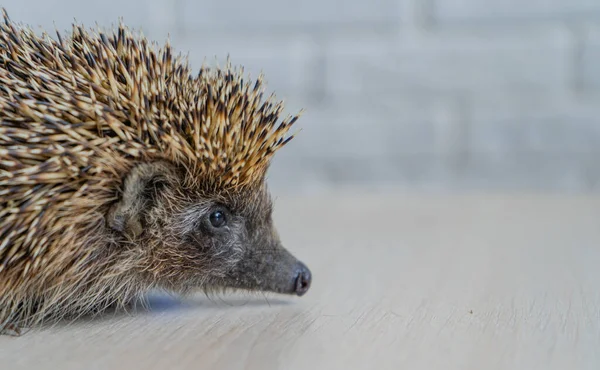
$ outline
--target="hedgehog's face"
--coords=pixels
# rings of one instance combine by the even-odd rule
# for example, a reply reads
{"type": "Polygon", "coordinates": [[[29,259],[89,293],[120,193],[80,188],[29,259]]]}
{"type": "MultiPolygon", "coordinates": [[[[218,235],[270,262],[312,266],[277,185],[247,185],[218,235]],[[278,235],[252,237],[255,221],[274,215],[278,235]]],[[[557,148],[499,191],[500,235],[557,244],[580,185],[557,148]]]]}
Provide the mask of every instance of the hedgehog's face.
{"type": "Polygon", "coordinates": [[[229,288],[303,295],[310,287],[311,275],[309,269],[282,246],[272,219],[272,207],[268,191],[263,187],[242,192],[213,194],[193,189],[183,189],[181,183],[188,183],[180,176],[186,176],[161,163],[139,165],[127,176],[121,199],[112,209],[108,216],[109,223],[113,229],[137,243],[141,271],[150,272],[152,280],[167,288],[182,291],[187,291],[199,288],[214,290],[229,288]]]}

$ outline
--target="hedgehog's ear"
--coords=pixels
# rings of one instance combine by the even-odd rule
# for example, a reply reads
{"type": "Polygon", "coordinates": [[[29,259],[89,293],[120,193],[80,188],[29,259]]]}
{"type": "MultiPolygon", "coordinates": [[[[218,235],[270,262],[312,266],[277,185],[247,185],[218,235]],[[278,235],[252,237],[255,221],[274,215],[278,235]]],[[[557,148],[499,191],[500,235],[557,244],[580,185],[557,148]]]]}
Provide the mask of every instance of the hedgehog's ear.
{"type": "Polygon", "coordinates": [[[118,202],[113,205],[109,211],[107,217],[108,226],[114,230],[133,237],[139,236],[143,232],[142,221],[142,213],[153,205],[159,192],[174,179],[174,171],[171,165],[165,162],[161,162],[143,163],[138,165],[131,170],[124,178],[121,197],[118,202]]]}

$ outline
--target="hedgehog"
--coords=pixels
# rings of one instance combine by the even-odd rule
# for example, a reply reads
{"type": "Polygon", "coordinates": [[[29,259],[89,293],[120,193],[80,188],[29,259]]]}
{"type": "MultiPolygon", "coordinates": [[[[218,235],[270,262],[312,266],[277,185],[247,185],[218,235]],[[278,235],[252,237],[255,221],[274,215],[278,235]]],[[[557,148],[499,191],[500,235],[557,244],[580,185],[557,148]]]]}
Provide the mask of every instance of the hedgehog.
{"type": "Polygon", "coordinates": [[[266,175],[274,154],[298,134],[290,131],[302,112],[283,117],[284,103],[273,94],[265,97],[262,71],[254,80],[245,75],[243,67],[233,66],[228,55],[225,67],[203,65],[194,73],[186,56],[176,55],[169,41],[159,45],[127,27],[121,19],[109,29],[87,28],[74,22],[70,31],[36,34],[28,25],[12,22],[4,8],[0,26],[0,324],[1,333],[21,333],[48,320],[73,318],[105,312],[109,308],[125,308],[148,292],[158,289],[182,296],[197,292],[218,293],[233,291],[303,296],[309,289],[312,278],[308,267],[284,247],[273,220],[273,203],[266,175]]]}

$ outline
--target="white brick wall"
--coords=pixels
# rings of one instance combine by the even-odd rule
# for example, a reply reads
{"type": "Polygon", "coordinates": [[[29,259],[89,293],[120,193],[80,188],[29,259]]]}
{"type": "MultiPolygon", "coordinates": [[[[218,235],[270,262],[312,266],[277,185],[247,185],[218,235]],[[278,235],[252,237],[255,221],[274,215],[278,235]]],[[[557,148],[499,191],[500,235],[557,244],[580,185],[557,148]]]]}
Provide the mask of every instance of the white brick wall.
{"type": "Polygon", "coordinates": [[[181,0],[182,20],[186,29],[195,30],[216,27],[260,29],[276,27],[285,28],[289,27],[304,28],[362,23],[393,22],[398,19],[398,0],[347,1],[343,0],[329,0],[325,2],[318,0],[255,0],[251,1],[233,0],[209,1],[181,0]]]}
{"type": "Polygon", "coordinates": [[[29,24],[35,28],[54,32],[55,26],[60,31],[71,31],[71,24],[75,21],[89,27],[93,27],[97,23],[102,27],[108,27],[118,23],[120,17],[124,18],[130,27],[138,29],[143,28],[146,36],[164,38],[168,32],[172,32],[175,22],[175,9],[173,5],[173,0],[148,0],[138,3],[132,0],[113,0],[93,1],[71,0],[34,0],[25,2],[18,0],[2,1],[1,6],[6,8],[11,18],[16,22],[29,24]]]}
{"type": "Polygon", "coordinates": [[[434,14],[442,21],[467,21],[486,20],[529,21],[541,19],[562,19],[576,17],[588,17],[592,18],[600,16],[600,3],[596,0],[530,0],[526,1],[518,0],[433,0],[436,5],[434,14]]]}
{"type": "Polygon", "coordinates": [[[176,49],[189,55],[194,68],[230,56],[235,64],[243,64],[254,77],[263,70],[269,87],[288,102],[288,113],[307,108],[298,126],[302,131],[277,158],[269,175],[276,192],[312,190],[345,185],[414,187],[423,189],[503,189],[573,191],[596,191],[600,186],[600,0],[344,0],[299,1],[283,0],[230,0],[223,2],[204,0],[150,0],[138,3],[133,0],[108,0],[101,2],[66,0],[10,0],[3,3],[13,19],[52,30],[55,22],[59,29],[67,29],[74,18],[87,25],[116,23],[119,17],[157,41],[164,41],[169,33],[176,49]]]}
{"type": "Polygon", "coordinates": [[[555,96],[546,95],[533,98],[516,94],[514,97],[497,97],[474,98],[474,102],[469,120],[474,123],[470,130],[470,150],[477,155],[493,154],[503,157],[525,157],[529,155],[584,155],[589,152],[600,156],[599,140],[600,136],[600,125],[598,119],[598,104],[596,100],[581,101],[562,95],[555,96]]]}
{"type": "Polygon", "coordinates": [[[568,87],[572,73],[570,64],[572,56],[572,44],[568,33],[562,29],[529,29],[520,27],[516,29],[498,30],[474,33],[470,31],[434,33],[414,40],[399,38],[392,39],[343,41],[331,40],[326,49],[329,75],[328,88],[335,92],[356,94],[362,91],[412,91],[453,94],[459,92],[475,93],[482,91],[507,90],[530,91],[561,90],[568,87]]]}
{"type": "Polygon", "coordinates": [[[583,47],[582,62],[582,80],[584,88],[591,91],[600,91],[600,22],[597,24],[586,28],[583,47]]]}

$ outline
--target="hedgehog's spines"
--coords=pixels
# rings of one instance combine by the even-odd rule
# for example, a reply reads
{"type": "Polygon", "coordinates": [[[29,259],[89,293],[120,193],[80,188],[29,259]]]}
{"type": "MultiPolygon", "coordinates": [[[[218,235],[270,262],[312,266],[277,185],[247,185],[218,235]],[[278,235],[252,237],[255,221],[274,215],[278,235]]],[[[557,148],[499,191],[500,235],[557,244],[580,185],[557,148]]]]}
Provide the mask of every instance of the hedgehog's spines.
{"type": "MultiPolygon", "coordinates": [[[[191,75],[188,56],[174,56],[169,39],[162,48],[146,41],[142,33],[134,36],[121,21],[111,30],[88,31],[74,22],[69,33],[55,28],[56,39],[44,32],[39,38],[29,27],[18,28],[3,7],[0,32],[0,154],[0,273],[4,274],[0,292],[0,322],[24,299],[16,293],[8,295],[18,277],[41,286],[54,278],[35,274],[40,268],[71,272],[61,283],[72,293],[83,290],[82,273],[101,273],[90,269],[90,254],[98,251],[78,248],[78,240],[88,240],[91,245],[101,242],[94,239],[109,205],[114,201],[122,177],[136,165],[145,161],[167,160],[187,174],[184,186],[192,186],[215,194],[256,189],[262,185],[272,156],[295,136],[287,134],[299,115],[280,120],[285,106],[272,94],[263,101],[263,72],[254,80],[244,74],[244,67],[233,67],[229,54],[223,67],[208,68],[205,61],[197,74],[191,75]]],[[[33,292],[41,301],[40,305],[63,304],[67,293],[58,286],[50,286],[44,293],[33,292]]],[[[117,298],[111,296],[101,303],[98,296],[87,296],[78,303],[85,312],[89,303],[107,304],[117,298]]],[[[127,286],[117,288],[127,297],[137,291],[136,281],[127,286]]],[[[99,286],[117,283],[99,278],[89,290],[100,294],[99,286]]],[[[25,312],[33,311],[34,302],[21,308],[25,312]]],[[[35,319],[43,319],[43,308],[35,319]]]]}

